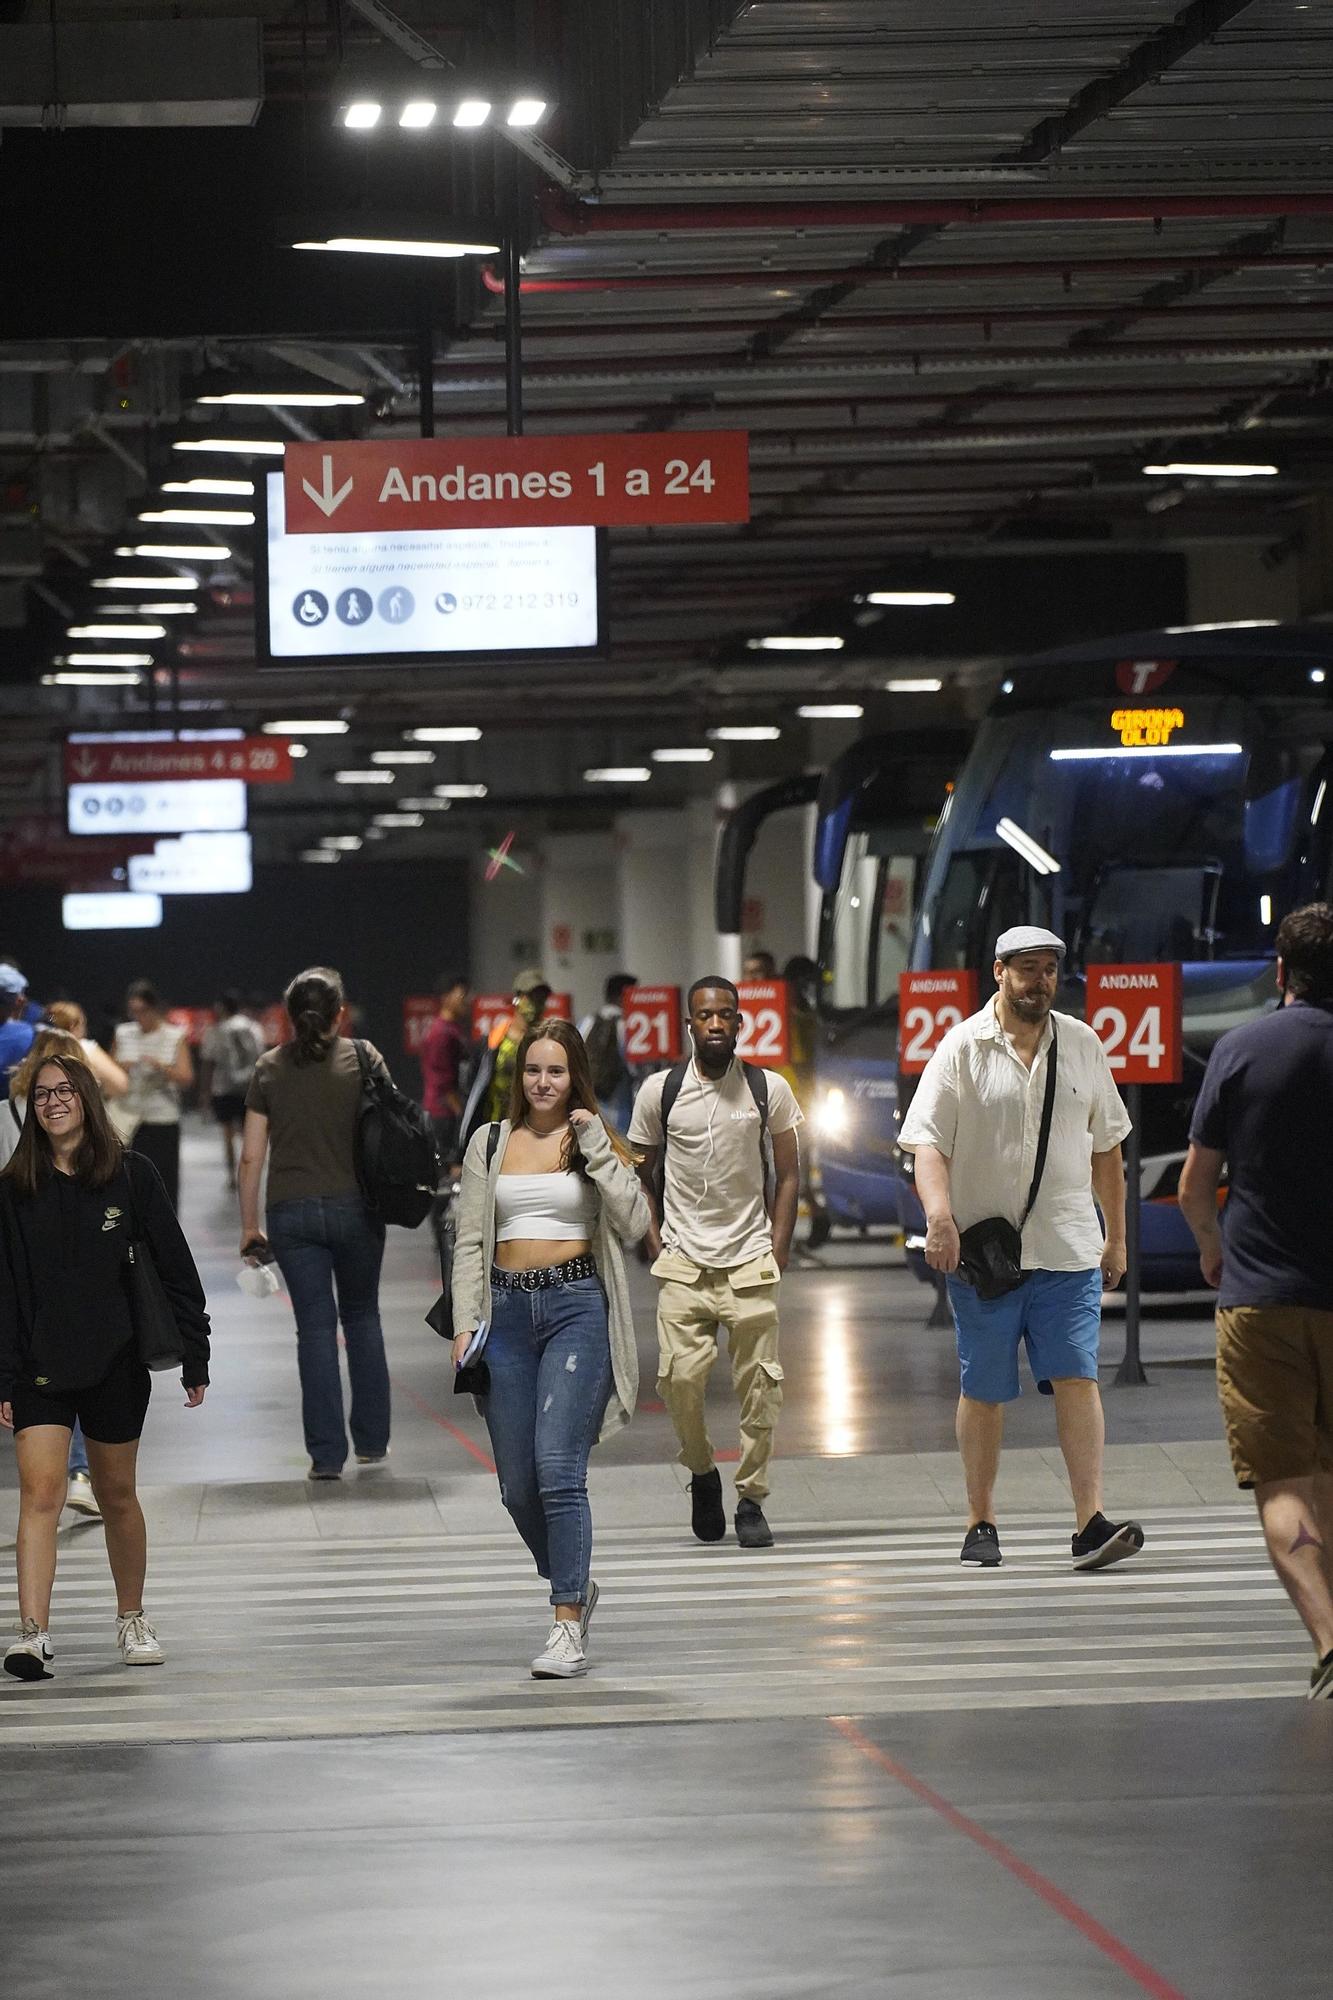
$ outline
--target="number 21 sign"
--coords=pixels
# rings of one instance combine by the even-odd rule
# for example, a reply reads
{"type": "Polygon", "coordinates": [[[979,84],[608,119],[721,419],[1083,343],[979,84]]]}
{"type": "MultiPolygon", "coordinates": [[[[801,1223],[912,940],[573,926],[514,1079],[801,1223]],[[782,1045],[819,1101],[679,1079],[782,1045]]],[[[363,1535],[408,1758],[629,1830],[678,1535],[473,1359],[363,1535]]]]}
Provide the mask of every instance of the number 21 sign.
{"type": "Polygon", "coordinates": [[[1101,1039],[1113,1076],[1118,1084],[1180,1083],[1182,1075],[1181,978],[1178,963],[1127,965],[1089,965],[1086,970],[1086,1009],[1088,1022],[1101,1039]]]}
{"type": "Polygon", "coordinates": [[[920,1074],[948,1031],[977,1010],[977,975],[972,970],[904,972],[899,978],[900,1027],[899,1034],[899,1071],[906,1075],[920,1074]]]}
{"type": "Polygon", "coordinates": [[[677,987],[641,987],[628,988],[622,998],[625,1058],[630,1065],[676,1063],[682,1055],[681,990],[677,987]]]}

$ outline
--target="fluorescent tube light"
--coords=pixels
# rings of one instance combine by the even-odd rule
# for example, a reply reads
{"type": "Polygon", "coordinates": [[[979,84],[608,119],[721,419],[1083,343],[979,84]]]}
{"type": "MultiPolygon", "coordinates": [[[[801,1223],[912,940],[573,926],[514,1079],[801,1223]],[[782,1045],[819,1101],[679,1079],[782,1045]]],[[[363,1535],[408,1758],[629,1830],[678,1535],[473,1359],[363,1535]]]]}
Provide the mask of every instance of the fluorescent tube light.
{"type": "Polygon", "coordinates": [[[196,544],[140,544],[125,550],[126,555],[139,558],[206,563],[216,566],[230,559],[232,555],[231,546],[197,543],[196,544]]]}
{"type": "Polygon", "coordinates": [[[1226,757],[1243,755],[1243,746],[1237,742],[1193,745],[1170,744],[1154,746],[1076,748],[1056,749],[1049,752],[1050,761],[1089,761],[1134,759],[1151,760],[1170,757],[1226,757]]]}
{"type": "Polygon", "coordinates": [[[130,606],[104,606],[98,608],[98,616],[106,616],[121,612],[142,616],[197,615],[198,605],[192,602],[165,601],[161,602],[144,602],[130,606]]]}
{"type": "Polygon", "coordinates": [[[347,104],[342,110],[342,122],[345,128],[351,130],[372,130],[379,124],[382,114],[382,106],[376,101],[361,100],[347,104]]]}
{"type": "Polygon", "coordinates": [[[434,797],[443,800],[473,800],[485,798],[488,794],[488,787],[483,783],[453,783],[440,785],[433,787],[434,797]]]}
{"type": "Polygon", "coordinates": [[[1060,863],[1026,831],[1009,818],[1001,818],[996,825],[995,832],[1037,872],[1043,875],[1054,875],[1060,872],[1060,863]]]}
{"type": "Polygon", "coordinates": [[[585,782],[594,783],[621,784],[641,783],[650,780],[651,772],[647,766],[614,766],[585,769],[583,775],[585,782]]]}
{"type": "Polygon", "coordinates": [[[1221,631],[1263,629],[1274,627],[1282,622],[1275,618],[1211,622],[1163,628],[1165,632],[1173,636],[1221,631]]]}
{"type": "Polygon", "coordinates": [[[66,635],[69,639],[82,640],[107,639],[159,639],[166,636],[166,628],[160,624],[118,623],[108,624],[93,624],[67,627],[66,635]]]}
{"type": "Polygon", "coordinates": [[[713,750],[705,746],[682,746],[658,749],[651,752],[651,761],[663,764],[705,764],[714,760],[715,754],[713,750]]]}
{"type": "Polygon", "coordinates": [[[291,245],[295,250],[336,252],[443,259],[454,259],[472,255],[487,255],[496,253],[501,246],[494,243],[376,237],[337,236],[322,240],[302,240],[291,245]]]}
{"type": "Polygon", "coordinates": [[[213,508],[167,508],[141,511],[138,520],[147,524],[250,526],[256,521],[252,510],[213,508]]]}
{"type": "Polygon", "coordinates": [[[136,652],[72,652],[55,662],[57,666],[80,667],[144,667],[153,665],[152,653],[136,652]]]}
{"type": "Polygon", "coordinates": [[[413,100],[403,105],[397,121],[401,129],[412,130],[424,130],[432,125],[437,115],[438,106],[430,100],[413,100]]]}
{"type": "Polygon", "coordinates": [[[1223,479],[1240,479],[1250,477],[1276,476],[1280,470],[1276,465],[1260,463],[1229,463],[1170,462],[1162,464],[1151,464],[1141,467],[1145,476],[1215,478],[1223,479]]]}
{"type": "Polygon", "coordinates": [[[126,575],[122,576],[94,578],[90,587],[97,590],[174,591],[194,592],[198,587],[198,581],[196,577],[126,575]]]}
{"type": "Polygon", "coordinates": [[[361,770],[349,769],[339,771],[334,774],[336,783],[351,785],[374,784],[392,784],[396,781],[392,770],[377,769],[361,770]]]}
{"type": "Polygon", "coordinates": [[[891,679],[885,683],[885,690],[892,693],[936,693],[942,690],[943,683],[941,679],[934,677],[909,677],[891,679]]]}
{"type": "Polygon", "coordinates": [[[379,750],[371,753],[371,763],[377,765],[429,765],[435,763],[435,752],[428,750],[402,749],[404,750],[379,750]]]}
{"type": "Polygon", "coordinates": [[[171,447],[177,452],[199,453],[222,453],[246,456],[283,456],[285,452],[285,441],[225,437],[194,440],[176,440],[171,447]]]}
{"type": "Polygon", "coordinates": [[[324,718],[323,719],[281,720],[266,722],[261,725],[262,733],[278,735],[339,735],[347,733],[351,725],[344,719],[324,718]]]}
{"type": "Polygon", "coordinates": [[[464,98],[456,107],[452,122],[455,127],[461,129],[475,129],[485,125],[489,117],[492,108],[489,101],[476,98],[464,98]]]}
{"type": "Polygon", "coordinates": [[[475,742],[481,740],[482,732],[480,728],[469,726],[418,727],[404,732],[404,740],[419,742],[475,742]]]}
{"type": "Polygon", "coordinates": [[[707,733],[714,741],[742,742],[774,741],[780,739],[781,728],[773,725],[728,725],[709,729],[707,733]]]}
{"type": "Polygon", "coordinates": [[[300,858],[303,862],[314,863],[335,863],[341,858],[336,851],[328,849],[312,849],[301,852],[300,858]]]}
{"type": "Polygon", "coordinates": [[[886,607],[942,607],[956,604],[956,595],[951,592],[919,590],[886,590],[868,592],[866,601],[872,605],[886,607]]]}
{"type": "Polygon", "coordinates": [[[796,712],[800,718],[810,720],[824,719],[855,720],[863,717],[864,709],[862,705],[853,703],[802,704],[796,712]]]}
{"type": "Polygon", "coordinates": [[[506,124],[512,128],[530,129],[539,123],[547,108],[544,100],[528,97],[520,97],[512,103],[506,117],[506,124]]]}
{"type": "Polygon", "coordinates": [[[41,675],[42,686],[101,686],[138,685],[143,677],[139,673],[128,671],[62,671],[41,675]]]}
{"type": "Polygon", "coordinates": [[[816,652],[841,650],[846,643],[841,636],[831,635],[820,636],[802,635],[772,635],[759,638],[752,638],[747,641],[747,649],[780,652],[816,652]]]}
{"type": "Polygon", "coordinates": [[[198,396],[195,400],[197,404],[206,405],[315,409],[364,405],[366,399],[364,395],[352,392],[262,391],[237,390],[222,394],[198,396]]]}
{"type": "Polygon", "coordinates": [[[421,827],[424,823],[424,815],[418,812],[396,811],[376,815],[373,824],[384,829],[421,827]]]}
{"type": "Polygon", "coordinates": [[[447,798],[431,797],[405,798],[400,801],[400,806],[405,812],[446,811],[451,810],[451,801],[447,798]]]}
{"type": "Polygon", "coordinates": [[[357,851],[362,844],[361,836],[353,834],[349,835],[326,835],[321,837],[320,846],[329,851],[357,851]]]}
{"type": "Polygon", "coordinates": [[[252,497],[255,491],[255,481],[240,478],[212,477],[204,475],[187,479],[166,481],[162,483],[162,492],[195,493],[223,496],[252,497]]]}

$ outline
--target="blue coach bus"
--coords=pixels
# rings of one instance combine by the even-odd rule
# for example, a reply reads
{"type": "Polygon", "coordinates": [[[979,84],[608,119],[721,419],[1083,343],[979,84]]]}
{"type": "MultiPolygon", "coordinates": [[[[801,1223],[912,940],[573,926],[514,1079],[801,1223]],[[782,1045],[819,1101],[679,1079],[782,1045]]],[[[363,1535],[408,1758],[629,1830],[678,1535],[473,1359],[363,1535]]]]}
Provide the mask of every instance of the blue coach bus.
{"type": "MultiPolygon", "coordinates": [[[[992,987],[993,940],[1009,925],[1025,921],[1051,926],[1070,943],[1060,1007],[1082,1017],[1085,967],[1090,963],[1180,961],[1184,1004],[1184,1081],[1143,1091],[1142,1255],[1144,1284],[1161,1290],[1198,1286],[1197,1256],[1174,1201],[1193,1103],[1208,1056],[1220,1034],[1276,1004],[1274,933],[1285,910],[1330,894],[1333,755],[1333,628],[1277,626],[1157,631],[1048,654],[1013,669],[975,739],[932,841],[909,952],[913,969],[974,968],[983,997],[992,987]]],[[[924,1225],[902,1155],[901,1216],[910,1236],[924,1225]]]]}

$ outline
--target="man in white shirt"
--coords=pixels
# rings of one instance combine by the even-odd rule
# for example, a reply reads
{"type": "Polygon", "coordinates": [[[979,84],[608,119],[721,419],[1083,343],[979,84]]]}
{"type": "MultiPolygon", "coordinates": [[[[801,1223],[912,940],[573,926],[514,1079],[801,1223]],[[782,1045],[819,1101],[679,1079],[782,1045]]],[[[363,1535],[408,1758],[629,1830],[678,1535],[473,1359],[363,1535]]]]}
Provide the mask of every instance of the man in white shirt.
{"type": "Polygon", "coordinates": [[[735,1050],[743,1020],[735,985],[711,975],[689,989],[689,1026],[694,1048],[692,1060],[649,1078],[638,1095],[628,1137],[644,1156],[640,1174],[654,1208],[652,1273],[659,1281],[659,1389],[681,1442],[680,1460],[691,1472],[692,1528],[700,1541],[721,1541],[727,1531],[721,1484],[705,1422],[705,1393],[717,1355],[719,1326],[728,1327],[733,1381],[741,1409],[735,1528],[742,1548],[768,1548],[774,1541],[762,1509],[784,1376],[778,1357],[777,1290],[788,1261],[799,1196],[799,1105],[784,1077],[737,1061],[735,1050]],[[774,1183],[770,1207],[767,1188],[770,1151],[774,1183]]]}
{"type": "Polygon", "coordinates": [[[1125,1191],[1120,1143],[1131,1129],[1098,1037],[1084,1022],[1052,1012],[1066,946],[1053,932],[1023,925],[1000,935],[993,966],[998,992],[981,1011],[952,1029],[931,1057],[902,1126],[899,1144],[914,1156],[916,1189],[927,1218],[926,1262],[946,1276],[962,1372],[956,1431],[966,1477],[970,1521],[960,1560],[990,1569],[1002,1561],[992,1502],[1002,1443],[1004,1405],[1020,1395],[1018,1352],[1023,1344],[1039,1389],[1055,1398],[1057,1427],[1075,1504],[1074,1566],[1099,1569],[1138,1553],[1145,1538],[1137,1522],[1112,1523],[1101,1510],[1104,1424],[1098,1381],[1101,1294],[1125,1275],[1125,1191]],[[997,1217],[1021,1234],[1021,1281],[999,1296],[982,1299],[961,1266],[960,1232],[997,1217]],[[1051,1067],[1055,1075],[1047,1152],[1035,1198],[1031,1199],[1051,1067]],[[1106,1219],[1104,1241],[1096,1210],[1106,1219]]]}

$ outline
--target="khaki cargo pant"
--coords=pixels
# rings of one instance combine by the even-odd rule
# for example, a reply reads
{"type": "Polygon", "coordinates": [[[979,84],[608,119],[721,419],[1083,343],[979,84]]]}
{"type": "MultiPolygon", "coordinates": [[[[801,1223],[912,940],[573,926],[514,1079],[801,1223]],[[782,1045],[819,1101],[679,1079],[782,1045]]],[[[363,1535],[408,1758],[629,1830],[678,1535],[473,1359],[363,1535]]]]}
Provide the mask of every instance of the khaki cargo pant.
{"type": "Polygon", "coordinates": [[[707,1384],[718,1354],[718,1327],[728,1328],[733,1383],[740,1405],[741,1456],[736,1478],[737,1495],[758,1501],[766,1497],[775,1421],[783,1399],[783,1370],[777,1359],[779,1323],[776,1298],[781,1275],[771,1253],[731,1270],[701,1268],[678,1252],[664,1251],[651,1268],[660,1285],[658,1311],[659,1361],[658,1387],[680,1441],[679,1461],[697,1476],[709,1472],[716,1462],[704,1419],[707,1384]]]}

